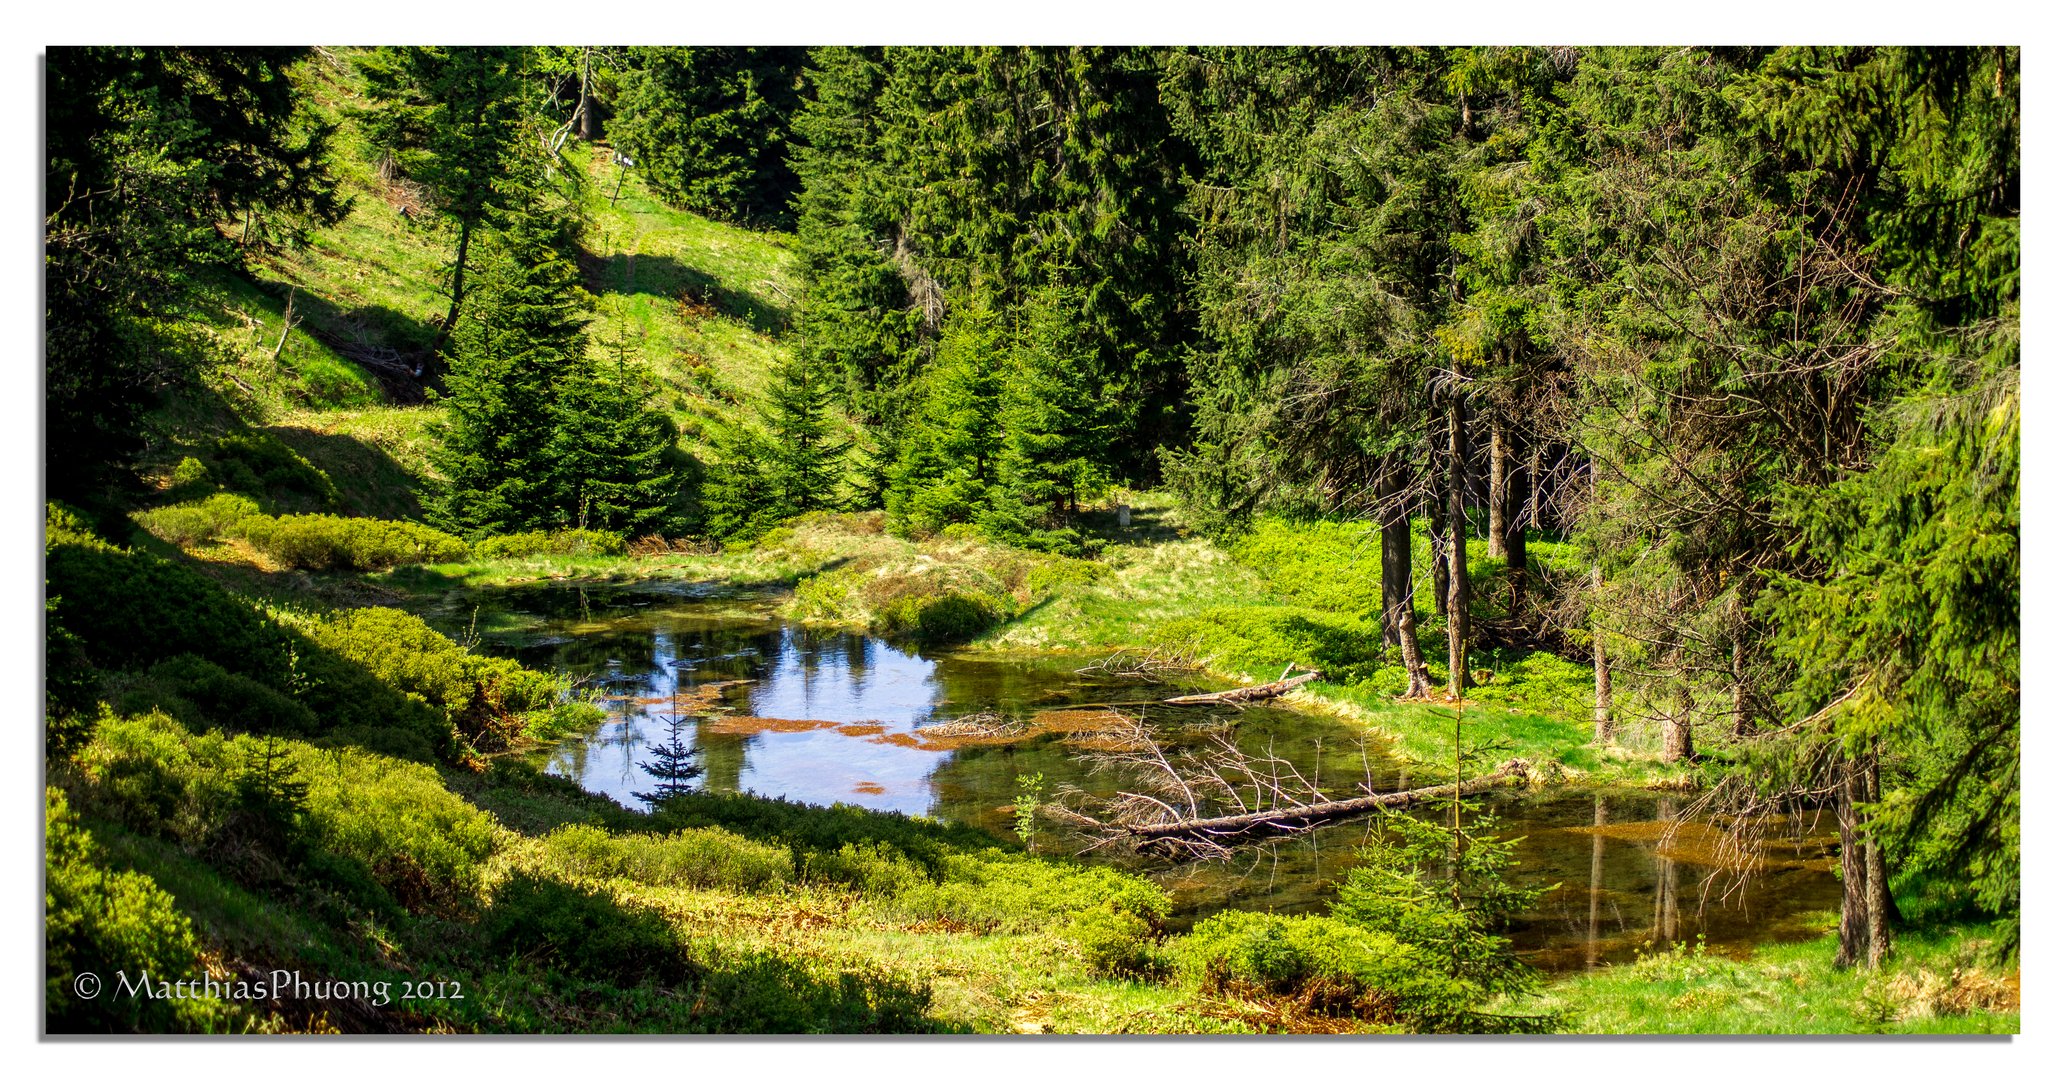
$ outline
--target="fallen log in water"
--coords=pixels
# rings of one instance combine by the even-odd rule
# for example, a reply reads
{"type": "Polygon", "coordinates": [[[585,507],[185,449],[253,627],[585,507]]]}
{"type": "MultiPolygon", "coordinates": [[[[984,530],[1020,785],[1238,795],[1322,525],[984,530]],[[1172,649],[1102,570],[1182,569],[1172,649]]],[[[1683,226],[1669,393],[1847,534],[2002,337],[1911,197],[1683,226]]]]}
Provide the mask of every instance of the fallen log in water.
{"type": "Polygon", "coordinates": [[[1319,677],[1320,672],[1308,672],[1299,675],[1260,685],[1210,693],[1189,695],[1164,699],[1161,704],[1172,705],[1200,705],[1233,704],[1238,705],[1275,698],[1319,677]]]}
{"type": "Polygon", "coordinates": [[[1526,760],[1514,759],[1503,764],[1497,771],[1456,784],[1435,786],[1341,800],[1284,806],[1252,813],[1211,818],[1194,818],[1156,823],[1117,823],[1122,829],[1143,841],[1201,835],[1227,836],[1264,828],[1288,830],[1302,829],[1327,820],[1439,798],[1446,798],[1456,794],[1473,795],[1524,779],[1529,769],[1526,760]]]}

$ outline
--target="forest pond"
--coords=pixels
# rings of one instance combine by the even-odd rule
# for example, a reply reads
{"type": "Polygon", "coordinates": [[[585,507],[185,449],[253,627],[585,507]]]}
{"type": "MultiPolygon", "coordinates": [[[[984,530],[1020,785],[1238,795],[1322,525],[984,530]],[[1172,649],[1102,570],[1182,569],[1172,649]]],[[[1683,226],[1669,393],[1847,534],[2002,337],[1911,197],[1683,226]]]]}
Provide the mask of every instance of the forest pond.
{"type": "MultiPolygon", "coordinates": [[[[1071,722],[1076,704],[1137,703],[1159,743],[1176,747],[1223,732],[1252,754],[1274,753],[1335,797],[1428,783],[1336,719],[1285,708],[1183,709],[1145,705],[1176,694],[1225,686],[1186,677],[1153,683],[1094,670],[1095,657],[920,649],[857,633],[804,628],[776,617],[780,596],[692,585],[634,587],[533,586],[452,594],[425,615],[447,633],[478,637],[482,650],[571,675],[602,692],[611,717],[592,732],[536,753],[542,768],[633,807],[654,781],[640,766],[675,714],[698,717],[684,728],[699,750],[703,786],[819,804],[839,803],[956,821],[1011,838],[1020,776],[1038,776],[1044,799],[1073,787],[1093,796],[1117,790],[1121,776],[1095,767],[1103,752],[1098,729],[1071,722]],[[942,734],[938,726],[974,713],[1032,722],[1033,734],[1006,738],[942,734]]],[[[1703,937],[1710,948],[1735,953],[1759,942],[1810,937],[1817,917],[1838,903],[1832,822],[1773,821],[1757,873],[1746,880],[1718,871],[1723,860],[1716,836],[1699,826],[1682,827],[1665,842],[1663,825],[1682,800],[1652,792],[1553,791],[1494,800],[1502,832],[1517,837],[1517,876],[1530,886],[1556,885],[1509,934],[1532,963],[1554,971],[1628,960],[1640,950],[1703,937]]],[[[1363,819],[1255,848],[1231,861],[1171,865],[1143,860],[1125,863],[1169,888],[1184,922],[1230,907],[1296,912],[1322,910],[1371,828],[1363,819]]],[[[1074,854],[1084,843],[1043,820],[1033,843],[1049,854],[1074,854]]]]}

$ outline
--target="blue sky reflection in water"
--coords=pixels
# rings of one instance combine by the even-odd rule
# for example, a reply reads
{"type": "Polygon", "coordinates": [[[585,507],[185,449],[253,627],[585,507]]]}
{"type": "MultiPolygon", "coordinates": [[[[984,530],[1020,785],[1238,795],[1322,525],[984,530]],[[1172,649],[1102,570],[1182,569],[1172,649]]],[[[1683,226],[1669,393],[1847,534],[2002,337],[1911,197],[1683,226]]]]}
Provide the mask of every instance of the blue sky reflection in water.
{"type": "MultiPolygon", "coordinates": [[[[1149,684],[1080,673],[1085,658],[906,649],[863,634],[808,629],[775,619],[770,598],[678,595],[647,590],[554,588],[507,590],[429,615],[457,632],[478,624],[486,649],[596,682],[611,694],[612,718],[595,731],[538,753],[544,768],[633,807],[654,782],[638,765],[665,734],[677,672],[707,788],[942,817],[987,829],[1009,843],[1018,776],[1039,773],[1051,793],[1065,783],[1099,795],[1122,782],[1055,735],[1009,744],[943,746],[923,735],[929,725],[983,710],[1021,716],[1087,702],[1144,701],[1205,687],[1197,683],[1149,684]]],[[[1558,886],[1508,932],[1533,963],[1556,970],[1629,960],[1640,951],[1704,935],[1711,946],[1731,952],[1761,941],[1805,938],[1837,898],[1826,821],[1804,829],[1778,823],[1759,873],[1738,890],[1709,875],[1722,860],[1712,838],[1695,829],[1666,844],[1662,826],[1684,800],[1660,793],[1548,792],[1498,802],[1503,831],[1524,837],[1516,852],[1518,876],[1531,884],[1558,886]]],[[[1173,893],[1180,923],[1230,907],[1298,912],[1323,910],[1376,823],[1368,817],[1255,849],[1230,862],[1136,865],[1173,893]]],[[[1194,710],[1147,710],[1158,740],[1174,747],[1197,741],[1216,718],[1248,752],[1292,755],[1334,795],[1352,794],[1368,777],[1384,788],[1416,783],[1378,746],[1365,747],[1348,724],[1297,710],[1265,707],[1216,716],[1194,710]]],[[[1045,833],[1035,843],[1050,854],[1074,852],[1081,842],[1045,833]]]]}

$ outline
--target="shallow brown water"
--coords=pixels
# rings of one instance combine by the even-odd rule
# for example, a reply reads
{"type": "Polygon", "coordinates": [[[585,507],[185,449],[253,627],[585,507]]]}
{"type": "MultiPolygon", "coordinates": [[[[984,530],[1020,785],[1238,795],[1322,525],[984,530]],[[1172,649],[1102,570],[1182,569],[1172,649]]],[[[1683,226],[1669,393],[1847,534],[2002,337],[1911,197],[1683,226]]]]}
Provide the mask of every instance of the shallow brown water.
{"type": "MultiPolygon", "coordinates": [[[[1196,744],[1210,730],[1228,731],[1245,750],[1289,758],[1331,794],[1351,794],[1367,781],[1382,787],[1408,786],[1416,779],[1338,720],[1289,709],[1185,710],[1147,705],[1173,694],[1220,688],[1194,679],[1154,684],[1076,671],[1087,659],[908,648],[862,634],[807,629],[775,618],[775,597],[676,586],[668,589],[537,587],[459,595],[426,615],[448,632],[478,634],[485,650],[574,675],[604,693],[612,716],[594,731],[536,754],[541,767],[635,808],[652,778],[639,767],[673,715],[688,715],[708,788],[952,819],[1010,838],[1020,776],[1039,775],[1047,795],[1069,785],[1092,794],[1110,794],[1120,781],[1091,767],[1098,751],[1124,742],[1088,703],[1132,703],[1164,745],[1196,744]]],[[[1724,871],[1717,837],[1691,825],[1666,834],[1675,799],[1644,793],[1550,793],[1504,798],[1494,806],[1508,835],[1519,836],[1516,875],[1529,884],[1555,887],[1507,932],[1536,965],[1561,970],[1627,960],[1640,950],[1703,937],[1711,947],[1734,952],[1760,942],[1809,936],[1812,920],[1838,900],[1827,832],[1774,822],[1772,836],[1804,835],[1765,848],[1759,872],[1746,881],[1724,871]]],[[[1128,862],[1171,889],[1183,922],[1229,907],[1295,912],[1324,910],[1340,877],[1357,862],[1371,823],[1346,822],[1243,853],[1232,861],[1183,865],[1128,862]]],[[[1083,845],[1043,827],[1036,848],[1068,855],[1083,845]]]]}

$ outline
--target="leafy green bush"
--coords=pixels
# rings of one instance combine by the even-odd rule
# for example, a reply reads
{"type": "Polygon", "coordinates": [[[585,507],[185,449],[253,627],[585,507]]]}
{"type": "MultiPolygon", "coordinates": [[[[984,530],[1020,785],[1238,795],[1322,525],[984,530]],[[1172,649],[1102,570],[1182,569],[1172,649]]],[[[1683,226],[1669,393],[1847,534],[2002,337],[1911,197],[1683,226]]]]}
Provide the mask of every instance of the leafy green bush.
{"type": "Polygon", "coordinates": [[[1273,518],[1256,519],[1251,530],[1229,546],[1236,559],[1256,570],[1274,590],[1305,606],[1327,612],[1362,615],[1382,612],[1379,529],[1372,522],[1291,522],[1273,518]]]}
{"type": "Polygon", "coordinates": [[[228,671],[205,659],[189,654],[158,663],[149,671],[143,698],[134,690],[122,700],[124,711],[139,711],[150,706],[161,707],[195,727],[216,726],[235,731],[313,733],[320,727],[314,712],[291,696],[255,679],[228,671]]]}
{"type": "Polygon", "coordinates": [[[218,539],[233,525],[246,518],[259,515],[261,509],[250,499],[238,494],[219,493],[203,499],[140,512],[135,519],[145,530],[165,541],[182,546],[188,546],[218,539]]]}
{"type": "Polygon", "coordinates": [[[666,919],[647,909],[623,907],[601,889],[519,873],[499,884],[480,927],[491,949],[505,958],[525,957],[578,976],[630,985],[650,977],[672,984],[690,973],[683,947],[666,919]]]}
{"type": "Polygon", "coordinates": [[[888,844],[863,842],[844,844],[834,851],[810,851],[803,858],[803,880],[813,885],[829,885],[848,888],[868,896],[891,897],[908,890],[929,886],[933,882],[924,867],[888,844]]]}
{"type": "Polygon", "coordinates": [[[164,999],[120,992],[119,976],[177,981],[199,976],[199,950],[192,924],[176,909],[172,897],[147,875],[108,868],[94,837],[81,826],[61,790],[46,787],[45,832],[45,915],[46,1021],[49,1031],[72,1033],[204,1030],[210,1018],[226,1010],[220,1000],[209,998],[164,999]],[[74,981],[89,972],[100,980],[98,993],[90,997],[76,992],[74,981]]]}
{"type": "Polygon", "coordinates": [[[876,621],[878,630],[895,635],[906,635],[930,642],[966,641],[1001,623],[1008,615],[992,598],[972,593],[948,592],[934,595],[908,595],[897,598],[880,611],[876,621]]]}
{"type": "Polygon", "coordinates": [[[1316,1011],[1387,1021],[1401,1020],[1411,1005],[1440,992],[1447,981],[1439,975],[1441,960],[1404,945],[1391,937],[1320,916],[1228,911],[1207,918],[1176,944],[1179,969],[1199,980],[1210,993],[1245,987],[1295,998],[1316,1011]]]}
{"type": "Polygon", "coordinates": [[[571,825],[549,834],[544,841],[549,863],[568,873],[597,878],[621,877],[647,884],[750,891],[789,882],[795,878],[792,855],[786,847],[753,841],[718,829],[685,829],[667,835],[631,834],[614,835],[594,825],[571,825]]]}
{"type": "Polygon", "coordinates": [[[243,540],[282,565],[305,570],[348,569],[358,571],[380,570],[403,564],[462,561],[470,550],[463,540],[427,526],[407,522],[313,514],[277,516],[256,515],[240,519],[225,529],[226,534],[243,540]]]}
{"type": "Polygon", "coordinates": [[[948,919],[982,931],[1034,930],[1052,926],[1083,910],[1104,909],[1133,916],[1153,928],[1172,911],[1169,895],[1152,883],[1106,867],[1061,863],[994,849],[983,853],[952,853],[943,858],[940,882],[902,890],[891,904],[896,911],[912,917],[948,919]]]}
{"type": "Polygon", "coordinates": [[[310,637],[342,659],[358,665],[392,687],[416,695],[444,713],[457,730],[481,750],[502,749],[530,728],[526,714],[549,712],[559,706],[568,686],[564,678],[530,670],[511,660],[472,654],[413,615],[392,608],[372,607],[341,612],[305,624],[310,637]]]}
{"type": "Polygon", "coordinates": [[[222,436],[209,449],[211,460],[206,477],[225,488],[258,496],[297,496],[323,506],[335,506],[338,495],[335,485],[327,474],[275,437],[261,431],[222,436]]]}
{"type": "Polygon", "coordinates": [[[1077,912],[1071,919],[1065,935],[1078,946],[1092,972],[1103,976],[1126,978],[1152,978],[1162,973],[1166,964],[1154,940],[1154,927],[1137,913],[1108,907],[1099,907],[1077,912]]]}
{"type": "Polygon", "coordinates": [[[485,538],[474,542],[472,552],[474,558],[483,560],[544,555],[624,555],[627,549],[624,539],[616,534],[593,530],[574,529],[548,532],[536,531],[485,538]]]}
{"type": "MultiPolygon", "coordinates": [[[[139,671],[187,654],[291,697],[314,714],[328,736],[418,759],[458,753],[452,724],[436,711],[379,680],[362,667],[262,613],[188,567],[146,553],[123,550],[92,535],[74,514],[53,508],[44,570],[50,595],[61,598],[66,628],[88,662],[106,672],[139,671]]],[[[205,669],[187,668],[184,674],[194,678],[205,669]]],[[[225,692],[212,695],[218,705],[225,703],[225,692]]]]}

